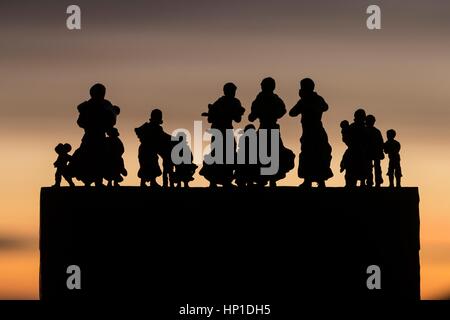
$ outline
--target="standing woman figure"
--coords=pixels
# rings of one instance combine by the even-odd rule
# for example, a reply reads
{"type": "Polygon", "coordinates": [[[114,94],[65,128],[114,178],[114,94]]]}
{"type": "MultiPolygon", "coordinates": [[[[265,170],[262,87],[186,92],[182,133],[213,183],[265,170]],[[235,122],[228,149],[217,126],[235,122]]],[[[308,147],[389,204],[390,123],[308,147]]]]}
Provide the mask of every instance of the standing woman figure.
{"type": "Polygon", "coordinates": [[[269,77],[262,80],[261,85],[261,91],[253,102],[251,108],[251,112],[248,117],[249,122],[253,122],[258,118],[260,125],[258,131],[258,148],[260,148],[262,144],[266,144],[266,148],[271,155],[274,152],[278,152],[279,160],[279,166],[278,171],[276,174],[268,176],[260,176],[259,181],[259,185],[266,185],[268,181],[271,187],[275,187],[277,182],[278,181],[285,178],[287,173],[295,167],[295,154],[290,150],[284,146],[280,134],[279,135],[279,150],[271,150],[271,140],[270,130],[280,130],[280,126],[277,122],[286,114],[286,108],[282,99],[275,93],[276,82],[273,78],[269,77]],[[261,130],[267,130],[268,132],[266,140],[262,142],[261,130]]]}
{"type": "Polygon", "coordinates": [[[317,182],[319,187],[325,187],[325,181],[333,176],[330,166],[332,157],[331,155],[332,149],[328,141],[327,134],[322,123],[322,113],[328,110],[328,105],[324,99],[314,91],[315,85],[312,79],[306,78],[301,80],[299,93],[300,99],[294,107],[290,110],[289,114],[292,118],[301,115],[302,135],[300,139],[301,147],[301,152],[299,158],[298,177],[304,179],[302,186],[307,187],[311,187],[313,182],[317,182]]]}

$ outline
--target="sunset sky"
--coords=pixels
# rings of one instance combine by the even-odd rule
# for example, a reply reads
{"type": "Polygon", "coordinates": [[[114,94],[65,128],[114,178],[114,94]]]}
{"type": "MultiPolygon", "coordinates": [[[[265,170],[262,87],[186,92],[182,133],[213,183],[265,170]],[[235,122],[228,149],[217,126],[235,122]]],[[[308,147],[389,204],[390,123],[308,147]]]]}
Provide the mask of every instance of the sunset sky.
{"type": "MultiPolygon", "coordinates": [[[[299,81],[306,76],[316,81],[316,89],[328,102],[330,109],[324,116],[324,124],[333,148],[332,166],[335,176],[327,184],[331,186],[343,186],[344,180],[338,168],[344,150],[339,125],[342,119],[352,120],[354,110],[361,106],[377,117],[377,126],[383,131],[394,128],[402,145],[402,163],[405,186],[418,186],[420,191],[421,231],[422,297],[430,299],[450,297],[450,41],[450,4],[449,0],[369,1],[236,0],[142,1],[24,1],[0,2],[0,137],[2,173],[0,189],[0,298],[38,298],[38,262],[39,197],[40,187],[53,185],[55,153],[53,149],[60,142],[67,142],[78,148],[83,132],[76,124],[78,104],[87,99],[89,87],[97,81],[107,85],[107,98],[122,109],[117,125],[126,148],[125,163],[129,173],[123,185],[138,185],[137,141],[133,129],[148,120],[151,109],[158,106],[163,112],[166,132],[181,128],[192,129],[194,120],[202,120],[201,113],[222,94],[222,85],[232,80],[238,87],[237,96],[247,111],[259,91],[260,80],[271,75],[277,82],[277,92],[289,108],[297,102],[299,81]],[[371,31],[366,28],[366,7],[377,3],[382,9],[382,30],[371,31]],[[82,14],[82,30],[70,31],[66,28],[66,7],[71,4],[80,5],[82,14]]],[[[283,142],[298,155],[301,130],[299,119],[286,116],[280,122],[283,142]]],[[[294,169],[282,185],[300,184],[294,169]]],[[[193,185],[206,186],[208,182],[199,176],[193,185]]],[[[246,121],[235,127],[245,127],[246,121]]]]}

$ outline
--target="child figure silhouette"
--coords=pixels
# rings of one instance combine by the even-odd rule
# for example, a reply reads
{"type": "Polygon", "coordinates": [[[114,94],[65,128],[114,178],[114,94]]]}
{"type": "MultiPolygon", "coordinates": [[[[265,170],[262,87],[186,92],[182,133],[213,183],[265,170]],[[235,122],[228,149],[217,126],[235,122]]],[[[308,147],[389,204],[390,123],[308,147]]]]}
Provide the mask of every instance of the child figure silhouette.
{"type": "Polygon", "coordinates": [[[58,155],[57,159],[54,163],[54,167],[56,168],[55,178],[55,182],[54,187],[60,187],[63,176],[65,180],[66,180],[71,187],[75,186],[73,182],[70,173],[69,175],[68,165],[72,157],[69,153],[72,149],[71,145],[66,143],[66,144],[59,143],[55,148],[55,151],[58,155]]]}
{"type": "Polygon", "coordinates": [[[251,156],[250,151],[257,152],[257,151],[257,141],[252,141],[248,135],[253,133],[256,138],[256,129],[254,125],[250,124],[244,128],[244,134],[239,138],[238,147],[238,161],[240,159],[244,160],[244,164],[240,163],[236,166],[235,175],[236,184],[240,187],[247,187],[252,186],[258,183],[260,175],[259,167],[257,161],[253,165],[251,162],[251,156]],[[252,143],[256,144],[255,146],[250,146],[251,142],[252,143]]]}
{"type": "Polygon", "coordinates": [[[115,128],[111,128],[107,133],[108,137],[106,139],[106,159],[107,163],[105,165],[105,178],[108,182],[107,186],[119,186],[119,183],[123,181],[123,176],[127,176],[127,171],[125,168],[124,161],[122,157],[124,150],[124,146],[122,142],[119,137],[119,131],[115,128]]]}
{"type": "Polygon", "coordinates": [[[193,176],[195,172],[198,167],[197,165],[193,163],[193,157],[192,152],[187,142],[186,134],[182,133],[178,134],[179,139],[176,145],[181,148],[180,157],[184,159],[186,158],[189,159],[189,162],[177,164],[174,165],[175,168],[173,174],[173,183],[177,185],[177,187],[181,187],[183,182],[184,187],[187,188],[189,187],[189,182],[194,180],[193,176]]]}
{"type": "Polygon", "coordinates": [[[342,141],[346,144],[347,148],[344,153],[342,159],[340,163],[340,171],[341,173],[345,171],[346,171],[345,178],[346,183],[346,187],[349,187],[351,184],[350,177],[349,179],[348,172],[349,167],[351,164],[350,153],[349,148],[350,144],[349,139],[349,131],[350,125],[349,121],[345,120],[342,120],[340,124],[342,137],[342,141]]]}
{"type": "Polygon", "coordinates": [[[387,131],[387,140],[384,144],[384,152],[388,155],[389,159],[389,165],[387,174],[389,178],[390,187],[394,187],[394,176],[396,181],[396,187],[401,187],[401,182],[402,172],[400,164],[400,152],[401,146],[399,142],[395,139],[396,135],[396,131],[392,129],[387,131]]]}

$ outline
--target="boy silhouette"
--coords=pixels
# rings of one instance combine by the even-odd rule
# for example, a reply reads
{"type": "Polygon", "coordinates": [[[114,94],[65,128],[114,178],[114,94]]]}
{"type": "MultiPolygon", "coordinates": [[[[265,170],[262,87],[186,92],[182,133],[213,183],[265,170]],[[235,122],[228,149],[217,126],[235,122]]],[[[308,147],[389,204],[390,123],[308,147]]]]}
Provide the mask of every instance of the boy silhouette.
{"type": "Polygon", "coordinates": [[[68,165],[72,157],[69,153],[72,148],[70,144],[64,144],[60,143],[55,147],[55,151],[58,155],[57,159],[54,163],[54,167],[56,168],[55,178],[55,182],[54,187],[60,187],[61,183],[62,177],[68,182],[71,187],[75,186],[72,180],[72,178],[69,174],[68,169],[68,165]]]}
{"type": "Polygon", "coordinates": [[[368,115],[366,118],[366,122],[368,145],[368,156],[371,163],[366,185],[369,186],[374,186],[374,172],[375,174],[375,186],[380,187],[383,182],[382,175],[381,165],[381,161],[385,158],[383,151],[383,147],[384,143],[383,138],[381,131],[374,126],[376,119],[373,115],[368,115]]]}
{"type": "Polygon", "coordinates": [[[387,131],[387,140],[384,144],[384,152],[388,155],[389,159],[388,175],[390,184],[390,187],[394,187],[394,176],[396,180],[396,187],[401,187],[401,181],[402,173],[400,163],[400,152],[401,146],[399,142],[395,139],[396,135],[396,131],[392,129],[387,131]]]}

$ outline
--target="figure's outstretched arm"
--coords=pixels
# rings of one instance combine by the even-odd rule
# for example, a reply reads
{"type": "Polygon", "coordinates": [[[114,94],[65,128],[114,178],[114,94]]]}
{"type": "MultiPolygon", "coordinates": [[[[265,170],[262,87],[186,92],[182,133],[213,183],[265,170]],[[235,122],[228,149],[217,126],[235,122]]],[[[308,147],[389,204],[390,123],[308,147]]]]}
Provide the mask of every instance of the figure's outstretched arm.
{"type": "Polygon", "coordinates": [[[291,110],[289,112],[289,116],[294,117],[298,116],[301,112],[302,110],[302,106],[303,104],[301,100],[299,100],[295,106],[291,108],[291,110]]]}

